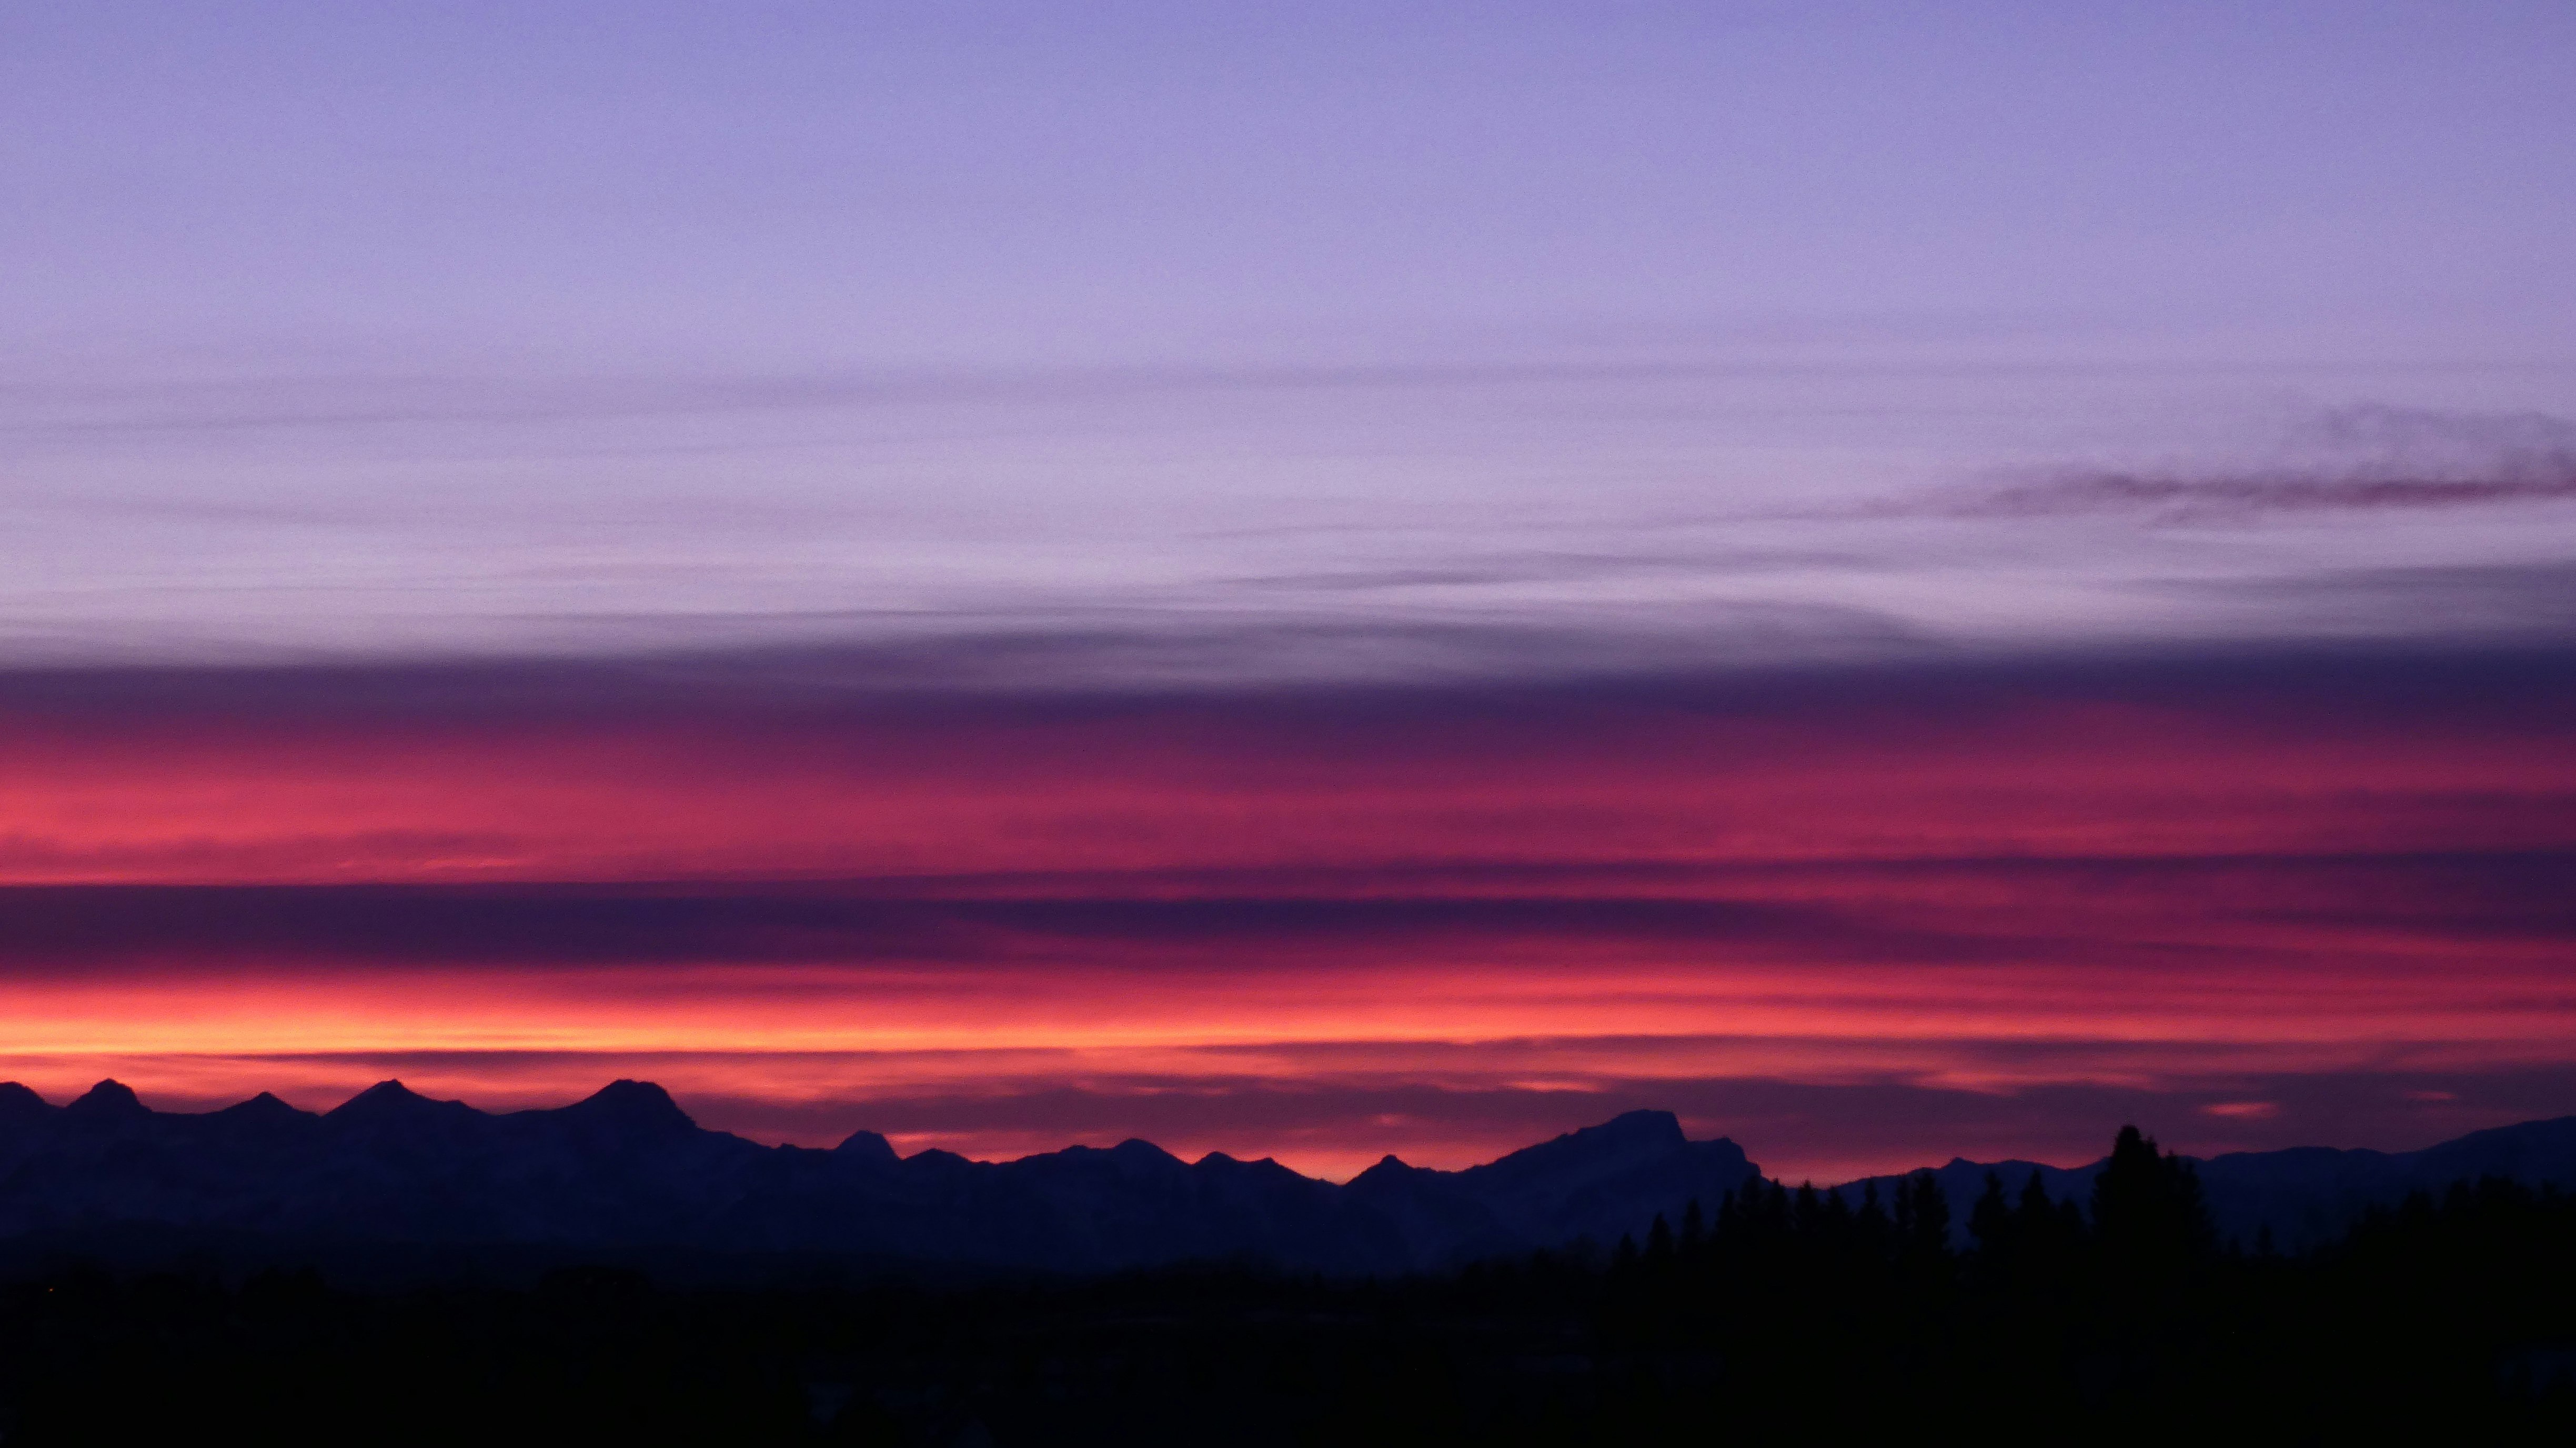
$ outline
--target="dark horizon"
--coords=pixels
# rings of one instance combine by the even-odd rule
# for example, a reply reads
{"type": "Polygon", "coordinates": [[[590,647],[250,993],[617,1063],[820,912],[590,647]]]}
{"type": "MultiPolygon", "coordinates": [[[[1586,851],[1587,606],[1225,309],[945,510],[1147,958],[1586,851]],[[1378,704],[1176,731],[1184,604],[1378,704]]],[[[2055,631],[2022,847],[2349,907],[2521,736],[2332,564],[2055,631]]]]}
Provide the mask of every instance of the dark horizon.
{"type": "MultiPolygon", "coordinates": [[[[316,1109],[294,1107],[267,1090],[226,1105],[185,1111],[153,1106],[123,1083],[108,1077],[68,1100],[51,1101],[18,1081],[0,1081],[0,1123],[23,1119],[27,1105],[104,1120],[136,1109],[157,1117],[203,1118],[250,1113],[265,1102],[303,1118],[322,1120],[392,1099],[432,1107],[463,1107],[480,1117],[541,1116],[605,1107],[627,1116],[669,1117],[701,1132],[736,1135],[701,1122],[657,1082],[621,1077],[571,1101],[493,1111],[463,1101],[424,1096],[396,1077],[375,1082],[333,1106],[316,1109]]],[[[1940,1161],[1838,1181],[1807,1180],[1801,1184],[1836,1191],[1940,1170],[2045,1167],[2055,1178],[2072,1177],[2109,1159],[2111,1141],[2121,1133],[2140,1130],[2132,1121],[2101,1129],[2102,1153],[2067,1163],[2025,1160],[1972,1161],[1955,1153],[1940,1161]]],[[[1679,1113],[1652,1106],[1626,1108],[1613,1116],[1585,1122],[1546,1140],[1524,1143],[1503,1155],[1613,1129],[1646,1119],[1670,1123],[1676,1140],[1743,1148],[1757,1171],[1761,1158],[1732,1137],[1688,1138],[1682,1134],[1679,1113]]],[[[2277,1149],[2294,1153],[2316,1150],[2395,1156],[2421,1155],[2430,1149],[2525,1128],[2576,1126],[2576,1113],[2507,1123],[2407,1148],[2349,1147],[2310,1142],[2277,1149]]],[[[1002,1165],[1070,1152],[1111,1150],[1142,1145],[1192,1166],[1215,1159],[1273,1166],[1272,1160],[1214,1150],[1192,1162],[1168,1152],[1144,1137],[1108,1143],[1075,1142],[1015,1159],[962,1158],[985,1165],[1002,1165]]],[[[858,1143],[883,1146],[890,1161],[925,1155],[958,1156],[938,1146],[904,1154],[885,1133],[863,1126],[838,1141],[820,1143],[807,1149],[839,1149],[858,1143]]],[[[1394,1162],[1421,1170],[1389,1152],[1370,1165],[1394,1162]]],[[[1762,1171],[1761,1179],[1788,1182],[1784,1174],[1762,1171]]],[[[2173,1153],[2181,1161],[2206,1160],[2187,1153],[2173,1153]]],[[[2257,1156],[2264,1152],[2234,1152],[2228,1156],[2257,1156]]]]}

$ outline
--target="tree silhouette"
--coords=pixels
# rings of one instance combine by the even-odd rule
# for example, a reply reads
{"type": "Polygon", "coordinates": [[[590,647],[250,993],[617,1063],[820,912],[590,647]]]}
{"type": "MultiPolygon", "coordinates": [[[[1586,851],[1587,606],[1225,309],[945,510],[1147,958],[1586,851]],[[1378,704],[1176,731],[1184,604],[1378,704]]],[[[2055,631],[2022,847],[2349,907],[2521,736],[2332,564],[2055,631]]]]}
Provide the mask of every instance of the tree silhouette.
{"type": "Polygon", "coordinates": [[[2092,1205],[2093,1228],[2107,1262],[2137,1273],[2173,1270],[2212,1253],[2216,1235],[2193,1165],[2171,1153],[2160,1153],[2156,1142],[2132,1125],[2121,1128],[2109,1161],[2095,1182],[2092,1205]]]}
{"type": "Polygon", "coordinates": [[[2017,1221],[2006,1196],[2001,1178],[1997,1172],[1990,1170],[1985,1174],[1983,1191],[1971,1211],[1968,1228],[1982,1252],[2002,1257],[2015,1245],[2017,1221]]]}
{"type": "Polygon", "coordinates": [[[1935,1173],[1927,1169],[1915,1172],[1907,1180],[1912,1188],[1911,1210],[1900,1215],[1911,1223],[1905,1232],[1905,1251],[1918,1260],[1947,1256],[1949,1249],[1950,1209],[1935,1173]]]}

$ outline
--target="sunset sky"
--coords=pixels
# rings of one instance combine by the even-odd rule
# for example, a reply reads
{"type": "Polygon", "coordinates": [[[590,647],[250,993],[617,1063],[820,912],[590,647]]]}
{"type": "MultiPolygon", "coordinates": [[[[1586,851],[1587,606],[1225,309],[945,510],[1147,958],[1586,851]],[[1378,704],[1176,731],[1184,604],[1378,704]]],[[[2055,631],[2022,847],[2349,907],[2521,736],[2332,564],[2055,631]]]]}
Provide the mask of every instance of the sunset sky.
{"type": "Polygon", "coordinates": [[[1818,1180],[1973,1155],[2087,1161],[2125,1120],[2195,1152],[2308,1143],[2399,1148],[2576,1107],[2576,133],[2576,11],[2560,3],[2194,5],[1606,4],[1571,5],[339,5],[19,7],[0,19],[0,1068],[59,1101],[108,1075],[177,1110],[269,1091],[322,1108],[385,1076],[488,1107],[560,1104],[620,1075],[660,1080],[706,1125],[818,1145],[860,1128],[988,1158],[1137,1136],[1344,1176],[1385,1154],[1454,1167],[1643,1105],[1818,1180]]]}

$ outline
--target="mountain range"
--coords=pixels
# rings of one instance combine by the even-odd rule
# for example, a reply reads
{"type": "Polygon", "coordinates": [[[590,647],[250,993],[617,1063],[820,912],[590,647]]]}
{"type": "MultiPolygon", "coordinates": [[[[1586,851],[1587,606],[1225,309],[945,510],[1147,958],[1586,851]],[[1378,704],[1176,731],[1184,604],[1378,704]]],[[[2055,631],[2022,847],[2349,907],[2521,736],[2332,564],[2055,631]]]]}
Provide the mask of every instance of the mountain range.
{"type": "MultiPolygon", "coordinates": [[[[382,1082],[327,1113],[305,1112],[266,1094],[216,1112],[158,1112],[112,1080],[59,1107],[19,1084],[0,1084],[0,1243],[77,1243],[144,1229],[267,1243],[635,1256],[679,1252],[729,1257],[823,1257],[859,1263],[1084,1273],[1203,1260],[1247,1260],[1336,1274],[1398,1274],[1578,1242],[1608,1243],[1759,1177],[1758,1167],[1730,1140],[1689,1141],[1672,1113],[1639,1110],[1458,1172],[1414,1167],[1390,1156],[1344,1185],[1306,1177],[1276,1163],[1213,1154],[1188,1163],[1143,1140],[986,1163],[936,1149],[901,1157],[882,1135],[861,1131],[833,1148],[772,1147],[697,1126],[658,1085],[623,1080],[564,1108],[488,1113],[382,1082]]],[[[2223,1234],[2248,1242],[2266,1224],[2285,1250],[2330,1238],[2368,1206],[2485,1173],[2576,1187],[2576,1116],[2477,1133],[2421,1151],[2395,1154],[2313,1148],[2214,1157],[2199,1166],[2223,1234]]],[[[1936,1170],[1961,1221],[1992,1170],[2016,1193],[2034,1170],[2054,1196],[2084,1198],[2097,1169],[1956,1160],[1936,1170]]]]}

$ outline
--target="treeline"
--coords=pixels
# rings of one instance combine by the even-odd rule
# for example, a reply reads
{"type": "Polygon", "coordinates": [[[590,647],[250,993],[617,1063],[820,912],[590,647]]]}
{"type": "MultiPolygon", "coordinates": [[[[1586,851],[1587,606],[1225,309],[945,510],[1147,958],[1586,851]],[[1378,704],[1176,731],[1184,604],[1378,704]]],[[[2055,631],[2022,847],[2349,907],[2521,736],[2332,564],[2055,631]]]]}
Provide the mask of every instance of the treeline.
{"type": "Polygon", "coordinates": [[[2096,1418],[2116,1430],[2224,1416],[2299,1441],[2340,1423],[2370,1439],[2398,1420],[2452,1426],[2475,1420],[2576,1422],[2576,1198],[2494,1178],[2369,1214],[2341,1244],[2297,1259],[2218,1240],[2191,1164],[2124,1129],[2087,1202],[2051,1199],[2036,1174],[2017,1186],[1990,1175],[1960,1234],[1930,1172],[1903,1179],[1886,1201],[1871,1190],[1856,1206],[1832,1193],[1758,1181],[1675,1228],[1659,1220],[1642,1248],[1623,1241],[1609,1269],[1600,1321],[1604,1341],[1639,1350],[1692,1348],[1714,1354],[1745,1407],[1786,1420],[1808,1405],[1828,1419],[1897,1429],[1924,1407],[1972,1413],[1999,1405],[2064,1421],[2096,1418]]]}
{"type": "Polygon", "coordinates": [[[2469,1182],[2370,1216],[2336,1247],[2293,1258],[2217,1241],[2189,1166],[2126,1130],[2086,1201],[2052,1200],[2037,1182],[1994,1181],[1960,1224],[1927,1172],[1859,1199],[1761,1181],[1600,1254],[1547,1253],[1436,1278],[1354,1284],[1222,1266],[1088,1281],[665,1288],[630,1270],[572,1269],[529,1286],[353,1293],[304,1272],[128,1276],[75,1266],[0,1291],[0,1430],[7,1444],[172,1443],[219,1435],[272,1443],[1407,1443],[1700,1443],[1758,1434],[2059,1437],[2116,1442],[2260,1434],[2291,1443],[2576,1429],[2576,1199],[2503,1181],[2469,1182]]]}

